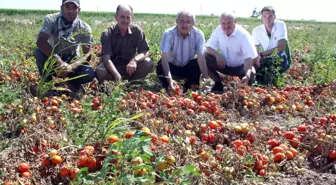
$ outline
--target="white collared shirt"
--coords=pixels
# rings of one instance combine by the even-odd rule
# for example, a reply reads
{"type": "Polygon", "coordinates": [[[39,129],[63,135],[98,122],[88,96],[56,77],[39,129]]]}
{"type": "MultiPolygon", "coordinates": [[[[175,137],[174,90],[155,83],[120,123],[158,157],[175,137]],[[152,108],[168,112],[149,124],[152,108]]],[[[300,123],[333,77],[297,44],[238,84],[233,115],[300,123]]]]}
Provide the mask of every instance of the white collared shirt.
{"type": "Polygon", "coordinates": [[[233,33],[228,37],[222,29],[220,25],[215,29],[210,38],[207,42],[205,46],[213,49],[216,51],[220,50],[220,54],[224,57],[227,66],[231,67],[235,67],[240,66],[244,64],[245,59],[250,58],[256,58],[258,55],[250,33],[241,26],[237,24],[233,33]]]}
{"type": "Polygon", "coordinates": [[[173,65],[182,67],[188,64],[189,61],[195,58],[196,54],[201,53],[203,53],[203,49],[205,41],[204,35],[202,31],[193,26],[188,34],[185,38],[179,33],[177,25],[166,30],[163,35],[162,40],[160,47],[161,51],[170,54],[169,63],[173,64],[173,65]]]}
{"type": "Polygon", "coordinates": [[[257,46],[262,46],[264,51],[266,51],[277,47],[278,45],[278,41],[285,39],[287,41],[288,41],[287,34],[287,30],[286,25],[283,21],[277,20],[275,20],[272,28],[271,37],[268,36],[265,26],[262,24],[253,29],[252,36],[254,43],[257,46]]]}

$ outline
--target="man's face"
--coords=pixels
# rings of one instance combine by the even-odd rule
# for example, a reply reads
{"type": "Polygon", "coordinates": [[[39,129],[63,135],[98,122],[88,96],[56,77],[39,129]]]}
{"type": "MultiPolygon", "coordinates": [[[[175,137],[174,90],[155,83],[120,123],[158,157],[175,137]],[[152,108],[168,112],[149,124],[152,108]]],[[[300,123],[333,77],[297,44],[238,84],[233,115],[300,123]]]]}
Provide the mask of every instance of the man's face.
{"type": "Polygon", "coordinates": [[[231,17],[224,17],[222,16],[220,20],[222,30],[229,36],[232,34],[235,28],[235,23],[236,25],[237,20],[231,17]]]}
{"type": "Polygon", "coordinates": [[[124,30],[128,29],[129,27],[132,22],[132,15],[131,10],[125,9],[120,9],[117,15],[115,15],[115,20],[116,20],[119,27],[124,30]]]}
{"type": "Polygon", "coordinates": [[[263,24],[266,26],[273,26],[274,22],[274,21],[276,17],[273,13],[272,11],[264,11],[261,16],[263,24]]]}
{"type": "Polygon", "coordinates": [[[181,35],[186,36],[190,31],[192,26],[194,25],[193,18],[192,16],[185,15],[181,15],[176,21],[178,28],[179,31],[181,35]]]}
{"type": "Polygon", "coordinates": [[[80,8],[76,6],[77,5],[71,2],[68,3],[66,3],[61,6],[61,7],[63,14],[64,17],[67,21],[72,22],[76,19],[80,11],[80,8]]]}

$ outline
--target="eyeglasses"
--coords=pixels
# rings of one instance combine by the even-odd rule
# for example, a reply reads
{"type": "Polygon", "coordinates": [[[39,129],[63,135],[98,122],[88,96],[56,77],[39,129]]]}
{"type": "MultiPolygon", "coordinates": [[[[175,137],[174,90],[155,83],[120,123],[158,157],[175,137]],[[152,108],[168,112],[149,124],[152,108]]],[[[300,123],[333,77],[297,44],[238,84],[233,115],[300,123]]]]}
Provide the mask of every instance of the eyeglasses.
{"type": "Polygon", "coordinates": [[[188,20],[189,21],[182,20],[178,20],[178,23],[181,24],[189,24],[187,25],[194,23],[192,21],[188,20]]]}

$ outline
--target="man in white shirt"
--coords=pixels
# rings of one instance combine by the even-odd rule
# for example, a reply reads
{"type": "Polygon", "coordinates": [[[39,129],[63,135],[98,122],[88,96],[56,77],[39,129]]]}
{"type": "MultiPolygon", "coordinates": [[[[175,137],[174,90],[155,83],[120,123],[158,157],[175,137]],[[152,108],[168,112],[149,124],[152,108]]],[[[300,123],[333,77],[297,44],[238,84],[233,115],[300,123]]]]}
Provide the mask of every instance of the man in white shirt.
{"type": "Polygon", "coordinates": [[[193,86],[199,86],[201,73],[205,79],[208,79],[207,67],[203,53],[205,40],[203,32],[194,26],[195,22],[195,16],[189,12],[185,10],[177,13],[176,26],[172,27],[168,29],[164,32],[160,48],[162,52],[161,59],[158,63],[157,68],[157,75],[160,80],[163,87],[168,90],[176,89],[177,85],[171,76],[173,76],[179,79],[185,79],[184,92],[191,88],[193,86]],[[194,57],[197,55],[197,58],[194,57]]]}
{"type": "Polygon", "coordinates": [[[258,56],[251,35],[241,26],[237,24],[237,20],[233,12],[223,12],[220,17],[220,23],[221,25],[217,27],[206,44],[205,56],[208,68],[209,76],[213,79],[215,83],[211,90],[212,92],[219,93],[223,93],[223,85],[218,71],[226,75],[233,76],[237,76],[241,79],[241,83],[250,84],[253,80],[255,71],[252,60],[258,56]]]}
{"type": "Polygon", "coordinates": [[[274,64],[268,64],[267,61],[275,61],[268,58],[275,52],[277,52],[278,56],[282,59],[282,63],[280,64],[280,68],[279,72],[285,72],[289,68],[291,63],[291,59],[289,50],[287,32],[286,24],[282,21],[276,19],[275,11],[273,7],[268,6],[261,9],[261,17],[263,24],[253,29],[252,35],[254,43],[256,47],[259,54],[257,58],[254,60],[254,64],[255,64],[257,68],[264,68],[268,67],[274,64]],[[259,52],[261,46],[264,51],[259,52]]]}

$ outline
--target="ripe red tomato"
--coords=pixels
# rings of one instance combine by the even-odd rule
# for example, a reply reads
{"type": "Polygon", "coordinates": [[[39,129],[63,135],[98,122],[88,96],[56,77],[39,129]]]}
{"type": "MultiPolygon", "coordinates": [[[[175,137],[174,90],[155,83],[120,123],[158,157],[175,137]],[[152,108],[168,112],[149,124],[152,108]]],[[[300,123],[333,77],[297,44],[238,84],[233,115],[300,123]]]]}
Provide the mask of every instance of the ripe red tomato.
{"type": "Polygon", "coordinates": [[[218,125],[216,121],[209,121],[209,123],[208,124],[211,129],[217,129],[218,125]]]}
{"type": "Polygon", "coordinates": [[[23,173],[26,172],[28,172],[30,168],[30,166],[28,164],[23,162],[24,163],[20,163],[19,166],[19,170],[18,168],[19,172],[23,173]]]}
{"type": "Polygon", "coordinates": [[[28,178],[32,176],[31,172],[27,171],[28,172],[23,172],[22,175],[22,177],[28,178]]]}
{"type": "Polygon", "coordinates": [[[67,167],[63,166],[60,170],[60,174],[62,177],[66,177],[70,175],[70,171],[67,167]]]}
{"type": "Polygon", "coordinates": [[[271,148],[273,148],[279,145],[279,142],[278,141],[274,139],[270,139],[270,141],[269,139],[267,143],[269,143],[267,144],[271,146],[271,148]]]}
{"type": "Polygon", "coordinates": [[[127,131],[125,135],[125,138],[130,139],[134,134],[135,133],[131,131],[127,131]]]}
{"type": "Polygon", "coordinates": [[[196,138],[197,137],[191,136],[189,140],[190,145],[191,144],[194,144],[196,142],[196,138]]]}
{"type": "Polygon", "coordinates": [[[293,139],[295,136],[294,132],[289,131],[284,134],[284,135],[286,139],[293,139]]]}

